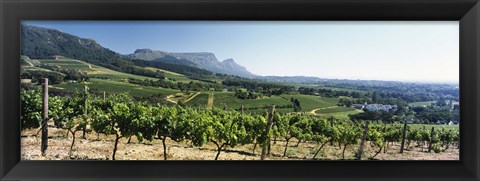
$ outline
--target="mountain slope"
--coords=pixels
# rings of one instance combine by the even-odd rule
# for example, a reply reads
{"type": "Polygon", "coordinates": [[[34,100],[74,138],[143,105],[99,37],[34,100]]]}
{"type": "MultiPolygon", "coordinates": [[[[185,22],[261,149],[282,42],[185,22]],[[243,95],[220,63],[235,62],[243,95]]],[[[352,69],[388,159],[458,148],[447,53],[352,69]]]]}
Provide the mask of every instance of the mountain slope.
{"type": "Polygon", "coordinates": [[[85,59],[93,59],[97,58],[107,62],[106,58],[119,57],[118,54],[96,43],[95,40],[87,39],[65,33],[54,29],[50,29],[26,25],[21,25],[21,32],[22,54],[35,59],[43,59],[52,58],[53,55],[60,55],[73,58],[82,57],[85,59]]]}
{"type": "Polygon", "coordinates": [[[132,59],[139,59],[151,61],[156,61],[168,63],[173,63],[183,65],[193,66],[199,68],[211,71],[218,73],[235,75],[245,77],[257,77],[250,72],[244,67],[238,64],[232,59],[227,59],[221,62],[217,60],[216,56],[212,53],[206,52],[184,53],[174,53],[170,52],[158,51],[147,49],[137,49],[134,53],[126,56],[132,59]]]}

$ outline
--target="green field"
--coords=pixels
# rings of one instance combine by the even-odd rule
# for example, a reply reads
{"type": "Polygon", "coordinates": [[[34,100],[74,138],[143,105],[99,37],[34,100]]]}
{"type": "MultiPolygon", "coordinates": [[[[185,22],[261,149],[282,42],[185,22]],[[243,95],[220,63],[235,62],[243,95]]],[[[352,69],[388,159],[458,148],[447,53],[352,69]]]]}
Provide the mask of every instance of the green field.
{"type": "MultiPolygon", "coordinates": [[[[282,106],[286,106],[291,105],[290,98],[298,99],[302,108],[302,112],[309,112],[314,109],[335,106],[338,102],[338,98],[320,98],[317,96],[295,94],[291,95],[286,95],[266,97],[261,98],[257,99],[242,99],[236,98],[234,93],[230,92],[214,92],[214,107],[218,108],[222,108],[226,105],[228,109],[240,109],[243,104],[246,112],[253,112],[257,113],[266,111],[265,107],[271,105],[282,106]]],[[[188,106],[202,107],[202,108],[206,106],[208,99],[208,93],[202,93],[194,98],[190,101],[185,104],[190,105],[188,106]]],[[[277,112],[292,112],[294,108],[280,108],[282,107],[276,109],[277,112]]]]}
{"type": "MultiPolygon", "coordinates": [[[[121,82],[117,81],[109,80],[98,79],[92,78],[87,85],[90,90],[100,92],[104,91],[108,93],[125,93],[134,96],[141,97],[155,95],[160,95],[164,97],[168,95],[180,92],[179,90],[161,88],[142,86],[137,85],[125,82],[121,82]]],[[[84,89],[85,84],[77,83],[64,83],[58,84],[53,86],[70,92],[81,91],[84,89]]]]}
{"type": "Polygon", "coordinates": [[[191,79],[181,74],[160,69],[151,67],[148,67],[144,69],[148,69],[147,70],[157,71],[157,70],[163,73],[166,79],[172,82],[181,82],[188,83],[192,81],[195,82],[202,82],[200,81],[191,79]]]}
{"type": "MultiPolygon", "coordinates": [[[[61,58],[57,60],[47,59],[41,60],[37,63],[59,66],[61,68],[78,69],[87,73],[90,78],[89,83],[65,82],[51,87],[64,90],[71,92],[82,91],[86,84],[92,91],[112,93],[125,93],[133,96],[142,97],[154,95],[159,95],[163,97],[181,92],[178,90],[143,86],[132,84],[126,81],[130,78],[144,80],[157,80],[156,78],[134,75],[120,72],[94,65],[78,60],[66,58],[61,58]]],[[[343,118],[348,117],[348,114],[358,113],[351,108],[336,107],[339,98],[321,98],[317,96],[296,94],[286,94],[279,96],[264,97],[257,99],[238,99],[233,92],[214,92],[213,99],[213,107],[223,109],[226,106],[228,110],[236,109],[240,109],[243,105],[245,112],[256,113],[265,112],[268,105],[277,105],[276,111],[283,113],[292,112],[294,109],[285,107],[291,105],[290,98],[298,99],[303,112],[310,112],[316,109],[323,108],[328,108],[330,109],[318,110],[318,114],[338,117],[343,118]]],[[[155,68],[147,67],[146,69],[154,71],[159,71],[163,72],[167,80],[174,82],[201,82],[201,81],[190,79],[183,75],[155,68]]],[[[209,92],[203,92],[184,104],[191,106],[203,108],[207,105],[209,92]]],[[[38,68],[26,65],[22,67],[38,68]]]]}
{"type": "MultiPolygon", "coordinates": [[[[125,93],[134,96],[141,97],[155,95],[159,95],[162,97],[180,92],[179,90],[142,86],[129,83],[126,80],[130,78],[144,80],[156,80],[158,79],[149,77],[130,74],[116,71],[77,60],[64,58],[57,60],[48,59],[40,60],[38,62],[48,65],[60,66],[62,68],[77,69],[86,72],[89,77],[91,77],[89,82],[86,84],[91,90],[100,92],[104,91],[108,93],[125,93]]],[[[74,82],[72,83],[64,82],[64,83],[53,85],[53,87],[71,92],[80,91],[84,89],[84,84],[74,82]]],[[[181,75],[170,72],[165,72],[165,75],[172,76],[179,79],[183,76],[181,75]]],[[[183,77],[185,81],[190,79],[183,77]]],[[[32,68],[40,69],[37,66],[32,68]]],[[[30,66],[24,66],[27,68],[30,66]]]]}
{"type": "MultiPolygon", "coordinates": [[[[289,105],[290,103],[281,97],[278,96],[266,97],[258,99],[242,99],[236,98],[233,92],[215,92],[214,95],[214,99],[213,103],[214,107],[219,108],[223,108],[225,104],[228,108],[235,109],[240,109],[242,105],[246,108],[260,108],[271,105],[278,105],[282,106],[285,105],[289,105]]],[[[202,104],[206,104],[206,101],[205,103],[202,104]]]]}
{"type": "Polygon", "coordinates": [[[333,116],[334,117],[337,119],[344,120],[349,120],[349,115],[356,114],[363,112],[364,111],[358,110],[353,110],[351,111],[340,112],[336,112],[321,114],[316,114],[319,115],[321,117],[323,117],[328,118],[333,116]]]}
{"type": "Polygon", "coordinates": [[[349,107],[332,107],[330,108],[320,109],[316,111],[315,112],[315,113],[320,114],[325,114],[341,112],[347,112],[356,110],[356,109],[349,107]]]}
{"type": "Polygon", "coordinates": [[[205,107],[207,104],[209,93],[202,93],[198,95],[194,98],[186,103],[187,105],[191,106],[200,107],[198,106],[203,107],[201,106],[205,107]]]}
{"type": "Polygon", "coordinates": [[[149,77],[130,74],[116,71],[99,66],[98,66],[81,61],[72,59],[65,58],[61,58],[63,59],[55,60],[50,59],[38,60],[42,63],[48,65],[54,66],[54,65],[62,67],[60,68],[78,69],[85,72],[86,72],[89,77],[99,77],[106,78],[114,80],[120,80],[125,81],[125,79],[131,78],[145,80],[145,79],[150,80],[158,80],[157,78],[153,78],[149,77]]]}
{"type": "Polygon", "coordinates": [[[339,98],[321,98],[317,96],[309,95],[293,94],[295,95],[282,95],[281,97],[285,99],[288,103],[290,102],[290,98],[298,99],[303,112],[309,112],[313,110],[314,109],[326,107],[336,106],[338,103],[339,98]]]}
{"type": "MultiPolygon", "coordinates": [[[[51,72],[51,70],[43,68],[30,66],[22,66],[23,69],[26,70],[38,71],[42,71],[51,72]]],[[[58,72],[61,74],[64,74],[62,73],[58,72]]]]}

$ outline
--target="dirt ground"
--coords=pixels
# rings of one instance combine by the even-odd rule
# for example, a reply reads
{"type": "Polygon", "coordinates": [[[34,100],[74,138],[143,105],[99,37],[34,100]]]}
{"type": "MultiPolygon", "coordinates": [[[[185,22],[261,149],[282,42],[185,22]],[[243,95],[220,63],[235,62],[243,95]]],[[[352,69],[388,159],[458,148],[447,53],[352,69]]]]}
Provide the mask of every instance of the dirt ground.
{"type": "MultiPolygon", "coordinates": [[[[48,148],[45,156],[41,156],[40,145],[41,134],[36,135],[37,129],[26,130],[22,132],[21,145],[21,156],[23,160],[110,160],[112,156],[114,144],[114,136],[107,136],[100,134],[97,140],[97,133],[88,133],[85,139],[81,139],[82,132],[77,132],[75,144],[71,155],[69,157],[69,152],[72,139],[72,135],[66,138],[66,131],[54,128],[49,128],[49,133],[48,148]]],[[[122,138],[119,143],[116,155],[116,160],[163,160],[163,147],[160,140],[155,140],[151,142],[146,141],[139,143],[133,136],[131,143],[127,143],[128,138],[122,138]]],[[[378,160],[459,160],[459,149],[451,148],[441,153],[426,153],[426,147],[422,148],[416,147],[416,143],[412,143],[409,148],[403,154],[399,154],[399,143],[395,143],[386,153],[381,152],[373,159],[378,160]]],[[[209,143],[200,148],[191,146],[188,142],[177,142],[167,139],[167,160],[214,160],[217,153],[216,147],[213,143],[209,143]]],[[[275,142],[274,145],[272,140],[271,155],[266,158],[269,160],[303,160],[312,158],[319,145],[312,143],[300,143],[298,147],[296,140],[290,141],[288,149],[286,153],[286,157],[282,157],[284,152],[285,140],[275,142]]],[[[260,160],[261,147],[257,146],[253,154],[253,144],[249,144],[226,149],[220,153],[219,160],[260,160]]],[[[317,156],[316,159],[321,160],[338,160],[342,158],[342,153],[343,149],[327,144],[317,156]]],[[[365,146],[365,151],[362,160],[368,160],[373,155],[378,148],[372,148],[368,142],[365,146]]],[[[354,154],[358,149],[358,145],[346,147],[345,159],[354,159],[354,154]]]]}

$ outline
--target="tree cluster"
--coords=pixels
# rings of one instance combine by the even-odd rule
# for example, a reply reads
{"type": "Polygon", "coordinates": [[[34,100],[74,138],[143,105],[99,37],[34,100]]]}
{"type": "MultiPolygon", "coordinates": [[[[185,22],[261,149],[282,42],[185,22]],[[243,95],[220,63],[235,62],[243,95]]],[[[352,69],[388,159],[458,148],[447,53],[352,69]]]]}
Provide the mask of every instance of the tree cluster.
{"type": "Polygon", "coordinates": [[[49,79],[51,84],[58,84],[63,82],[66,76],[67,75],[58,72],[50,71],[38,70],[28,69],[26,70],[22,70],[21,75],[21,79],[31,79],[31,82],[34,83],[42,83],[44,78],[48,78],[49,79]]]}
{"type": "Polygon", "coordinates": [[[236,90],[235,91],[235,97],[239,98],[240,99],[256,99],[260,97],[261,95],[253,91],[247,91],[239,89],[238,89],[236,90]]]}
{"type": "Polygon", "coordinates": [[[202,83],[190,81],[189,83],[179,82],[171,82],[163,79],[159,79],[155,81],[153,80],[143,80],[130,78],[128,79],[129,83],[145,86],[158,87],[174,89],[178,89],[182,91],[208,91],[212,89],[216,90],[220,90],[224,88],[226,87],[219,84],[216,84],[202,83]]]}
{"type": "Polygon", "coordinates": [[[300,112],[302,108],[301,109],[300,101],[298,99],[294,99],[293,96],[290,100],[290,101],[293,107],[295,113],[296,112],[300,112]]]}
{"type": "Polygon", "coordinates": [[[74,69],[62,68],[58,66],[53,66],[44,64],[40,64],[39,67],[42,68],[48,69],[53,71],[63,73],[65,76],[64,80],[68,80],[83,81],[88,81],[89,79],[86,72],[83,72],[77,69],[74,69]]]}
{"type": "Polygon", "coordinates": [[[266,96],[279,95],[287,93],[295,92],[295,88],[293,86],[289,86],[276,83],[272,83],[241,78],[226,78],[228,79],[222,81],[222,84],[228,86],[238,87],[243,88],[248,90],[246,91],[253,91],[257,93],[259,93],[266,96]]]}

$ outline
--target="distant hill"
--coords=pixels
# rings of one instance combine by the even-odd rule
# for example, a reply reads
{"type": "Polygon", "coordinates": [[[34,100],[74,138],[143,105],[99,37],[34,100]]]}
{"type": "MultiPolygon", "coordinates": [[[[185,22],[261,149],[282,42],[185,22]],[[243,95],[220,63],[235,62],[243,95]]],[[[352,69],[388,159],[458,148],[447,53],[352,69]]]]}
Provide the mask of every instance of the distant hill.
{"type": "Polygon", "coordinates": [[[256,79],[265,81],[278,82],[282,82],[299,83],[316,83],[327,80],[328,79],[317,78],[319,77],[303,76],[263,76],[261,77],[257,77],[256,79]]]}
{"type": "Polygon", "coordinates": [[[220,62],[213,53],[207,52],[180,53],[174,53],[155,50],[145,49],[138,49],[134,53],[125,56],[131,59],[140,59],[150,61],[154,61],[184,65],[192,66],[203,69],[218,73],[234,75],[250,78],[257,76],[250,72],[244,67],[238,64],[232,59],[227,59],[220,62]]]}

